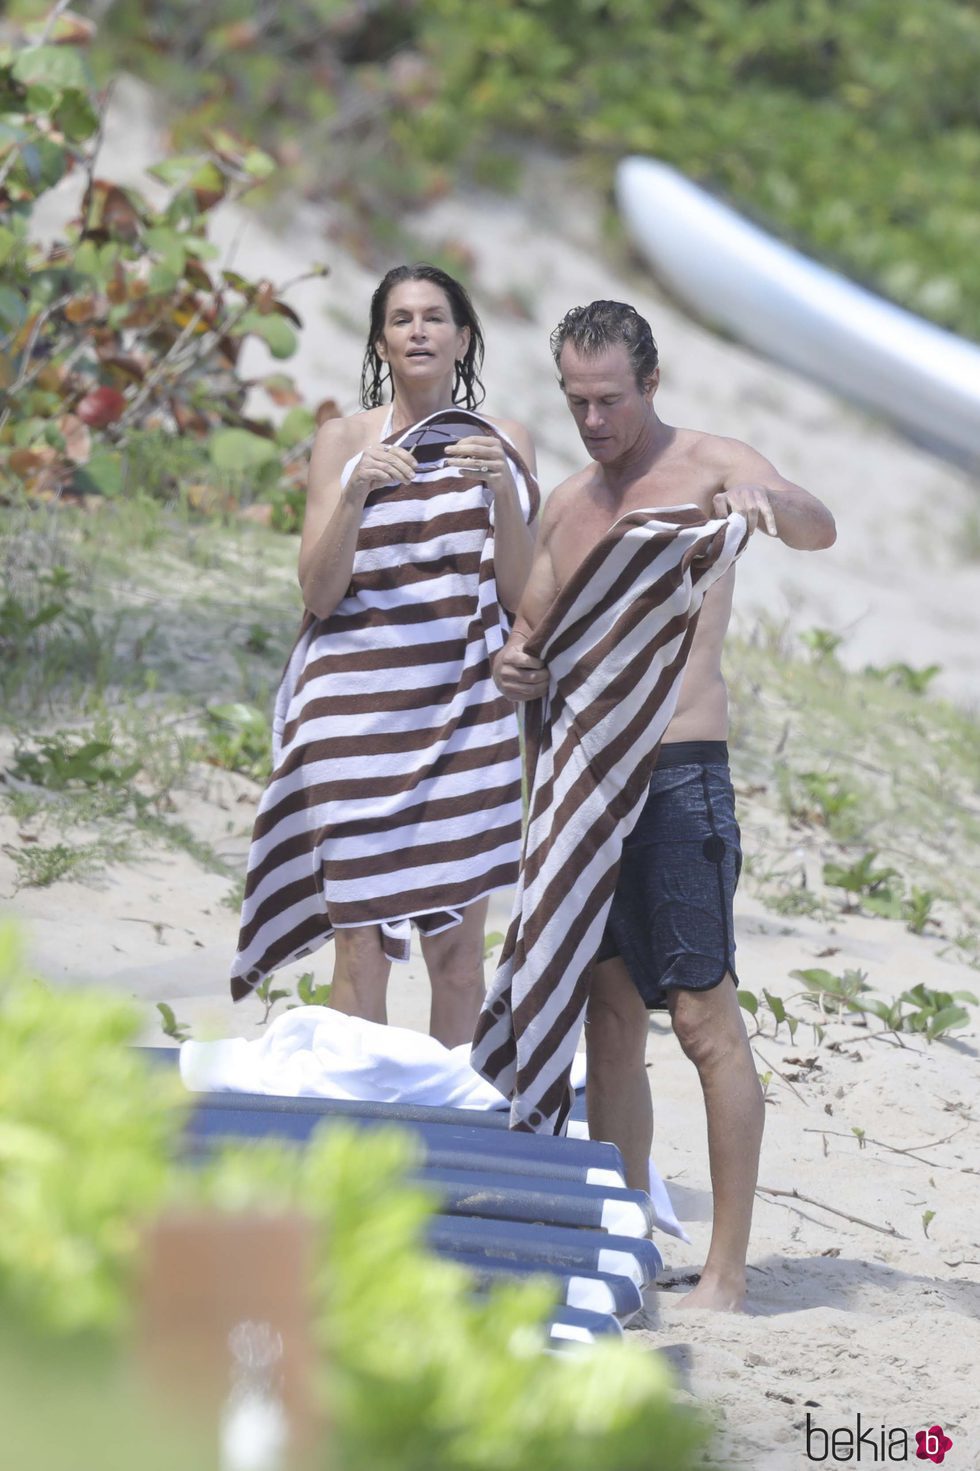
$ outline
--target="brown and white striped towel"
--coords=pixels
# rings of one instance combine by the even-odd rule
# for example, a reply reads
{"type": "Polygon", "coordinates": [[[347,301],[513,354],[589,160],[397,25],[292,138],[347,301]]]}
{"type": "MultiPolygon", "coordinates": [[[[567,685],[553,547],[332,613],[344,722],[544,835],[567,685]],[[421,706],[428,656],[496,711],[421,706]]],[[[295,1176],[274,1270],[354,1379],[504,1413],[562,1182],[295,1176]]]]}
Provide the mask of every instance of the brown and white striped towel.
{"type": "Polygon", "coordinates": [[[642,810],[662,738],[676,705],[704,593],[728,570],[747,541],[746,522],[740,515],[707,521],[696,506],[631,511],[618,520],[577,569],[525,646],[548,666],[549,686],[543,699],[526,704],[525,749],[530,806],[520,878],[500,963],[477,1025],[471,1060],[476,1070],[511,1100],[511,1128],[559,1132],[571,1107],[570,1068],[584,1019],[590,969],[600,944],[617,879],[622,845],[642,810]]]}
{"type": "Polygon", "coordinates": [[[506,639],[509,623],[496,594],[492,505],[488,488],[445,462],[445,444],[475,433],[503,439],[528,522],[538,513],[538,486],[509,441],[477,414],[455,408],[437,413],[384,441],[410,450],[420,467],[413,483],[380,488],[367,497],[348,593],[328,619],[306,615],[275,701],[273,774],[262,798],[252,837],[231,994],[238,1000],[273,970],[320,947],[340,927],[380,924],[387,954],[394,959],[408,959],[410,920],[430,935],[460,922],[463,907],[517,879],[522,819],[520,758],[516,714],[491,680],[490,661],[506,639]]]}

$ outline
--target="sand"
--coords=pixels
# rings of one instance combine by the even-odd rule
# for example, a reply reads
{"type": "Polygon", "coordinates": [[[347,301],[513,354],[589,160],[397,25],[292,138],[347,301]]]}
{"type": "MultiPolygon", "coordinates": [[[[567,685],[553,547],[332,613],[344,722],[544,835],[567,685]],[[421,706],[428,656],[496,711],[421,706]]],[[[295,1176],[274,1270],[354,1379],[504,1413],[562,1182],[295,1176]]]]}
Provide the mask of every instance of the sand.
{"type": "MultiPolygon", "coordinates": [[[[728,1318],[679,1312],[682,1284],[652,1294],[629,1339],[671,1359],[683,1392],[719,1416],[716,1464],[776,1471],[807,1465],[806,1414],[813,1452],[822,1449],[819,1431],[844,1426],[915,1430],[939,1422],[954,1441],[947,1463],[957,1470],[980,1463],[980,1227],[978,1223],[977,1028],[941,1043],[874,1038],[855,1025],[830,1030],[840,1049],[813,1045],[809,1028],[755,1039],[760,1071],[770,1073],[761,1184],[774,1190],[800,1192],[820,1204],[760,1193],[751,1245],[749,1315],[728,1318]]],[[[478,194],[448,199],[409,222],[420,251],[451,239],[469,252],[488,341],[487,400],[495,412],[522,418],[534,431],[546,489],[581,462],[582,453],[554,382],[546,335],[568,306],[601,296],[630,300],[653,321],[664,364],[658,408],[667,420],[744,437],[830,504],[838,520],[840,543],[830,554],[805,556],[768,543],[755,549],[740,573],[736,618],[746,627],[760,610],[803,629],[817,625],[845,634],[844,661],[943,665],[937,687],[975,708],[980,698],[980,561],[964,559],[962,545],[979,512],[975,486],[965,474],[906,443],[895,431],[690,321],[629,264],[612,264],[594,223],[597,205],[554,160],[539,159],[520,199],[478,194]]],[[[59,986],[101,982],[139,999],[147,1014],[145,1041],[162,1042],[153,1003],[166,1000],[198,1036],[260,1034],[262,1009],[254,1000],[233,1009],[224,987],[237,919],[223,902],[229,885],[184,854],[152,845],[138,862],[112,866],[98,882],[22,890],[8,903],[27,923],[37,968],[59,986]]],[[[331,221],[303,205],[290,218],[288,232],[227,209],[218,218],[218,238],[236,242],[239,268],[284,280],[316,259],[328,260],[332,275],[291,295],[308,327],[293,369],[307,393],[353,408],[366,308],[375,278],[326,237],[331,221]]],[[[784,919],[770,913],[743,884],[736,909],[743,984],[789,997],[799,986],[788,975],[833,950],[833,967],[861,966],[878,995],[895,996],[911,984],[980,990],[980,978],[942,941],[878,918],[784,919]]],[[[703,1262],[711,1219],[703,1114],[695,1073],[660,1020],[653,1020],[648,1052],[657,1116],[655,1155],[693,1242],[662,1241],[670,1284],[703,1262]]],[[[179,800],[188,823],[232,861],[243,858],[258,788],[246,779],[202,768],[179,800]]],[[[134,178],[160,151],[150,101],[140,87],[120,85],[107,138],[106,173],[134,178]]],[[[425,1029],[428,988],[417,955],[391,984],[391,1021],[425,1029]]],[[[15,823],[0,816],[0,894],[11,895],[15,823]]],[[[752,798],[742,795],[745,842],[751,853],[754,827],[752,798]]],[[[510,902],[495,899],[489,928],[504,929],[510,902]]]]}

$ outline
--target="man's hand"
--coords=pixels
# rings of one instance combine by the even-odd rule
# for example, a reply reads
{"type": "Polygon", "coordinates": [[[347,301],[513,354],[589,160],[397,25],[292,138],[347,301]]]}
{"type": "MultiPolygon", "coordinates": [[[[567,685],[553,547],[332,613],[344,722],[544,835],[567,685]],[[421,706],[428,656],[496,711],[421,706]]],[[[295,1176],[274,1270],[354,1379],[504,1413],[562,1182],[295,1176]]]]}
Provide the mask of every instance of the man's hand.
{"type": "Polygon", "coordinates": [[[545,693],[548,683],[547,667],[542,661],[524,652],[522,643],[509,641],[494,661],[492,670],[493,678],[497,686],[506,697],[515,702],[522,702],[540,697],[545,693]]]}
{"type": "Polygon", "coordinates": [[[740,483],[716,494],[713,499],[713,511],[716,516],[723,517],[733,512],[737,512],[745,516],[750,534],[760,527],[768,536],[779,537],[773,506],[774,497],[771,492],[761,485],[752,483],[740,483]]]}

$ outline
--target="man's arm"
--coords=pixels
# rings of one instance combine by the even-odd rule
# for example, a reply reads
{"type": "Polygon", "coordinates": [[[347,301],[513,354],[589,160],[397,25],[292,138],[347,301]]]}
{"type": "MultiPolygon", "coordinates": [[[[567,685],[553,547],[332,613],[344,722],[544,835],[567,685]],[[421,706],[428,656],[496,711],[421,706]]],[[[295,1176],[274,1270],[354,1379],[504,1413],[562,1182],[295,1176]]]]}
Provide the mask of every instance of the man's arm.
{"type": "Polygon", "coordinates": [[[725,450],[722,472],[722,488],[714,497],[713,508],[716,515],[725,515],[736,510],[746,516],[750,532],[760,526],[769,535],[777,537],[791,548],[801,550],[820,550],[832,546],[837,538],[834,516],[819,499],[781,475],[765,457],[750,447],[734,440],[721,440],[725,450]]]}

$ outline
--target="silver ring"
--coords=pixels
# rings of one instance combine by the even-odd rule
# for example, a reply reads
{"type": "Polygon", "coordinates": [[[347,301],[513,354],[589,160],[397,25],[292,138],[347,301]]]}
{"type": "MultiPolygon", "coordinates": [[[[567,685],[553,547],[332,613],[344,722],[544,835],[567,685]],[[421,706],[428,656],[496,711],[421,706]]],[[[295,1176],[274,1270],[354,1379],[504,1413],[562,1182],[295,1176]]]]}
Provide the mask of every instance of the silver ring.
{"type": "Polygon", "coordinates": [[[481,473],[485,475],[489,472],[489,466],[485,463],[480,466],[481,473]]]}

